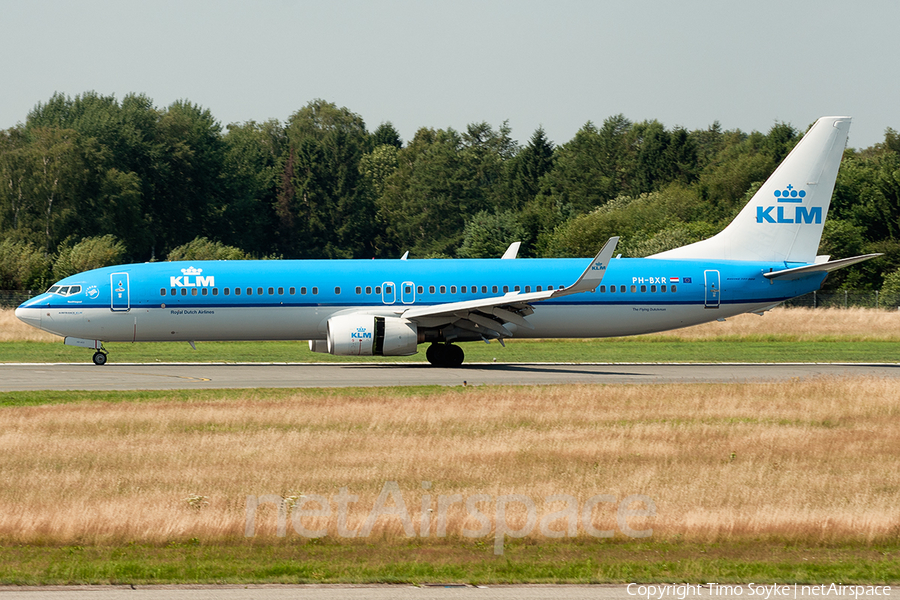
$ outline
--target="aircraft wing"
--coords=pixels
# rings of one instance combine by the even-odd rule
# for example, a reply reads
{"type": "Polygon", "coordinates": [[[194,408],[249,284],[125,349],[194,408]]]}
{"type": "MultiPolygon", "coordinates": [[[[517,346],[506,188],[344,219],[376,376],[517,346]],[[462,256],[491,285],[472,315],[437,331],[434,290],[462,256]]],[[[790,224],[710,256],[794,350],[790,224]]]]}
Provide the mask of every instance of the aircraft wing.
{"type": "Polygon", "coordinates": [[[535,312],[530,304],[550,299],[593,290],[599,285],[612,257],[619,238],[611,237],[574,283],[564,288],[527,293],[511,292],[502,296],[411,308],[401,313],[403,318],[432,325],[443,323],[451,323],[461,328],[482,334],[486,338],[499,338],[510,337],[514,334],[505,325],[511,324],[528,329],[534,329],[525,317],[535,312]]]}

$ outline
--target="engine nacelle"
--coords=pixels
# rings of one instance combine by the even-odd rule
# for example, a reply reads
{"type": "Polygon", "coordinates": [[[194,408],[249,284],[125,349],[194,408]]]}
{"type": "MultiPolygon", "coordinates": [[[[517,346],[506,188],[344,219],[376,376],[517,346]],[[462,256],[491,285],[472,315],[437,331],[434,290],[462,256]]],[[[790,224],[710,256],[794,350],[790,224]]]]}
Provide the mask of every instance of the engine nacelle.
{"type": "Polygon", "coordinates": [[[309,340],[309,348],[311,352],[322,353],[328,353],[328,347],[327,340],[309,340]]]}
{"type": "Polygon", "coordinates": [[[371,315],[351,315],[334,316],[327,321],[327,350],[330,354],[346,356],[403,356],[417,353],[418,335],[416,324],[406,319],[391,317],[383,317],[371,315]]]}

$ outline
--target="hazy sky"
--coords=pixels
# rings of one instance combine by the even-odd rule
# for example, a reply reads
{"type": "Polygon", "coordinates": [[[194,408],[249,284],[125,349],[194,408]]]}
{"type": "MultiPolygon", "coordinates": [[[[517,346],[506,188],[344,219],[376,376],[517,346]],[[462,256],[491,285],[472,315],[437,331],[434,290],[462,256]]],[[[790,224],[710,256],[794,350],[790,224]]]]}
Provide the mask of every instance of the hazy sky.
{"type": "Polygon", "coordinates": [[[822,115],[853,115],[849,144],[860,149],[881,141],[886,127],[900,128],[900,4],[894,0],[829,1],[564,1],[289,1],[36,1],[0,0],[0,129],[25,121],[28,111],[58,91],[71,96],[91,90],[121,98],[129,92],[146,93],[160,108],[183,98],[209,109],[223,125],[250,120],[285,119],[313,99],[322,98],[361,114],[370,130],[390,120],[408,141],[420,126],[463,129],[468,123],[486,121],[495,126],[508,119],[513,137],[524,144],[540,124],[556,144],[567,142],[584,123],[621,113],[633,121],[656,118],[669,127],[704,128],[717,119],[724,128],[766,131],[780,120],[802,129],[822,115]]]}

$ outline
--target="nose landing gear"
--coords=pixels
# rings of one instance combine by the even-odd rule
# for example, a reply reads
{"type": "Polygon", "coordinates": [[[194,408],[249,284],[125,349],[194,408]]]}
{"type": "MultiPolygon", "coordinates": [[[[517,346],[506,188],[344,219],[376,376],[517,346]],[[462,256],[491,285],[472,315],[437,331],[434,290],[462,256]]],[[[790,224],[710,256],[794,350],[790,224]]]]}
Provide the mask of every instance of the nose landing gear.
{"type": "Polygon", "coordinates": [[[433,366],[440,367],[458,367],[464,362],[464,351],[458,346],[447,343],[432,343],[426,351],[426,358],[433,366]]]}
{"type": "Polygon", "coordinates": [[[92,360],[95,365],[101,366],[107,364],[108,354],[106,350],[101,348],[96,351],[93,356],[92,360]]]}

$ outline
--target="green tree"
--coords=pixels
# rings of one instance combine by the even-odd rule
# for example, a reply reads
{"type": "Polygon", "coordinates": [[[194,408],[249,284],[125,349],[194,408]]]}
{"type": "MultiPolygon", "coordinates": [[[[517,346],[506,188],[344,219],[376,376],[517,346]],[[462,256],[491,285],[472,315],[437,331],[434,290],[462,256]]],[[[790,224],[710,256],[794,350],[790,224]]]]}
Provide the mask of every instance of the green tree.
{"type": "Polygon", "coordinates": [[[377,147],[383,145],[389,145],[394,147],[399,150],[404,145],[398,131],[394,127],[392,123],[388,121],[379,125],[371,136],[371,143],[372,147],[377,147]]]}
{"type": "Polygon", "coordinates": [[[112,235],[85,238],[73,245],[69,239],[60,245],[59,251],[53,264],[53,277],[57,280],[82,272],[98,268],[120,264],[125,261],[126,249],[123,244],[112,235]]]}
{"type": "Polygon", "coordinates": [[[278,121],[271,120],[263,123],[250,122],[229,125],[224,140],[224,186],[228,201],[224,206],[223,229],[216,233],[225,242],[246,249],[255,254],[265,254],[277,250],[277,241],[272,234],[278,228],[278,218],[276,212],[279,184],[279,180],[282,176],[282,157],[287,151],[286,138],[283,127],[278,121]]]}
{"type": "Polygon", "coordinates": [[[50,257],[40,248],[26,241],[15,241],[8,238],[0,239],[0,289],[10,290],[43,289],[49,284],[52,263],[50,257]]]}
{"type": "Polygon", "coordinates": [[[212,241],[205,237],[198,237],[185,244],[172,249],[166,257],[167,261],[211,260],[247,260],[252,258],[250,254],[237,247],[228,246],[216,241],[212,241]]]}
{"type": "Polygon", "coordinates": [[[287,138],[296,155],[290,152],[283,163],[282,182],[279,192],[278,211],[281,224],[281,247],[285,253],[303,257],[358,257],[371,255],[373,251],[373,231],[371,225],[375,218],[374,198],[359,168],[361,158],[370,148],[370,137],[360,116],[323,100],[315,100],[289,117],[286,129],[287,138]]]}
{"type": "Polygon", "coordinates": [[[465,227],[462,244],[457,253],[460,258],[499,258],[513,241],[521,241],[525,233],[523,228],[517,221],[516,214],[512,212],[506,212],[495,214],[481,211],[468,221],[465,227]]]}

